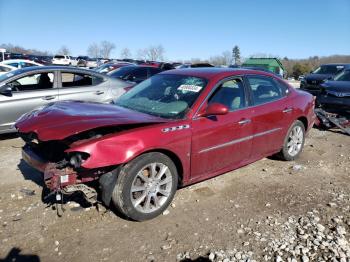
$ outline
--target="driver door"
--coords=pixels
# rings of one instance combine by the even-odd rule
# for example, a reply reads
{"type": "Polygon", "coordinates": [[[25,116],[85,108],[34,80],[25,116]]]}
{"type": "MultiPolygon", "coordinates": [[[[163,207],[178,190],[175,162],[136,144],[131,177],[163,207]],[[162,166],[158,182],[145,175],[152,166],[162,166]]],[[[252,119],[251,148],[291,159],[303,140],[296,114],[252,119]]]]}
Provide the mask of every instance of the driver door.
{"type": "Polygon", "coordinates": [[[192,124],[192,137],[191,172],[191,180],[201,180],[212,176],[238,167],[249,160],[252,146],[252,135],[253,129],[251,121],[251,109],[247,107],[247,103],[246,94],[242,79],[236,77],[222,82],[203,106],[206,106],[211,103],[218,103],[226,105],[229,109],[228,113],[224,115],[201,117],[193,119],[192,124]]]}
{"type": "Polygon", "coordinates": [[[56,87],[56,74],[55,70],[50,72],[44,72],[26,75],[10,81],[5,85],[12,87],[12,95],[6,95],[0,94],[0,132],[10,131],[12,126],[19,117],[25,113],[29,112],[37,107],[45,105],[51,102],[58,101],[58,91],[56,87]]]}

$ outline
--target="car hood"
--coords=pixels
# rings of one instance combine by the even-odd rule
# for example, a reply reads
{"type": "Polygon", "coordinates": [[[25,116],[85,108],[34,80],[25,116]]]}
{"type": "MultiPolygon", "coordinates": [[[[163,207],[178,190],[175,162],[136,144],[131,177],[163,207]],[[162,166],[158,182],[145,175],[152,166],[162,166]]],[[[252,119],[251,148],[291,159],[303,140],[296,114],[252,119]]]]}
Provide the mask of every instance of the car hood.
{"type": "Polygon", "coordinates": [[[308,80],[318,80],[318,81],[326,79],[334,75],[331,74],[309,74],[305,76],[305,79],[308,80]]]}
{"type": "Polygon", "coordinates": [[[85,131],[101,127],[116,126],[123,125],[138,124],[161,123],[171,121],[166,119],[138,112],[134,111],[111,104],[105,104],[71,101],[66,101],[64,102],[58,102],[47,106],[40,110],[34,110],[24,115],[16,122],[15,126],[20,133],[26,133],[35,132],[39,140],[43,141],[54,140],[60,140],[75,134],[85,131]]]}
{"type": "Polygon", "coordinates": [[[321,86],[327,90],[331,91],[340,92],[350,92],[350,81],[331,81],[329,80],[322,84],[321,86]]]}

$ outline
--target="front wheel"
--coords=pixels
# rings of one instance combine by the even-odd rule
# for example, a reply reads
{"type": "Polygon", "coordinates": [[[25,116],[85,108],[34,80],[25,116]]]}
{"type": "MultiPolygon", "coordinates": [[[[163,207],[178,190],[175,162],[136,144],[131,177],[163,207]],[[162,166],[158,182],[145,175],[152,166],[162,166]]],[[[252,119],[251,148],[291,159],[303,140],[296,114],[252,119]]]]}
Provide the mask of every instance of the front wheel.
{"type": "Polygon", "coordinates": [[[170,158],[161,153],[156,152],[152,152],[140,156],[130,162],[123,167],[118,176],[117,182],[112,195],[112,200],[118,211],[132,220],[141,221],[151,219],[161,214],[170,204],[176,192],[178,180],[178,176],[176,167],[170,158]]]}
{"type": "Polygon", "coordinates": [[[297,120],[293,124],[288,131],[287,135],[284,141],[283,147],[279,155],[283,160],[285,160],[289,161],[294,160],[299,157],[299,156],[302,151],[304,145],[305,139],[305,129],[304,125],[301,121],[297,120]]]}

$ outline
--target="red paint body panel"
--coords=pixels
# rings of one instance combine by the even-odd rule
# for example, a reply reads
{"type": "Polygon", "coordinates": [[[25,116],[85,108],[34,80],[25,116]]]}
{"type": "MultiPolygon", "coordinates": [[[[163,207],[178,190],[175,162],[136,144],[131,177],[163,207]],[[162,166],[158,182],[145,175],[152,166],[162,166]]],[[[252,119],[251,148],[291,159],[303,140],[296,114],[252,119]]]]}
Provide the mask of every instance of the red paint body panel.
{"type": "Polygon", "coordinates": [[[230,112],[225,115],[220,115],[213,117],[203,117],[193,120],[192,125],[193,132],[192,141],[192,156],[191,179],[195,179],[200,176],[212,173],[212,172],[237,164],[250,157],[252,146],[252,139],[248,139],[244,141],[240,141],[240,139],[251,136],[253,131],[252,123],[248,123],[244,125],[240,125],[238,122],[244,119],[249,118],[251,109],[248,108],[234,112],[230,112]]]}
{"type": "Polygon", "coordinates": [[[72,102],[59,102],[47,107],[38,113],[30,114],[22,118],[16,123],[16,127],[23,133],[35,132],[41,141],[56,140],[60,140],[72,135],[100,127],[132,124],[151,123],[168,122],[165,119],[137,112],[123,108],[114,105],[94,103],[78,102],[72,102]]]}
{"type": "Polygon", "coordinates": [[[299,118],[306,118],[309,130],[315,120],[313,109],[314,105],[312,96],[307,93],[290,88],[288,96],[276,101],[270,102],[263,105],[253,106],[213,117],[197,117],[196,115],[207,105],[206,100],[209,94],[219,81],[228,77],[237,75],[256,74],[264,75],[276,78],[273,74],[248,70],[241,70],[211,68],[170,70],[160,74],[175,74],[202,77],[208,79],[208,84],[183,120],[168,120],[111,105],[107,105],[75,102],[61,102],[48,107],[37,114],[29,114],[18,121],[15,125],[21,133],[36,132],[40,141],[59,140],[97,127],[141,124],[136,127],[95,138],[73,143],[66,152],[84,152],[90,155],[81,165],[87,169],[93,169],[122,164],[126,163],[143,153],[151,151],[161,151],[177,157],[182,167],[182,181],[184,185],[193,183],[248,164],[268,155],[277,152],[281,149],[286,132],[294,121],[299,118]],[[187,128],[171,131],[167,128],[185,126],[187,128]],[[240,125],[241,120],[251,120],[246,123],[240,125]],[[286,113],[282,111],[289,108],[293,109],[286,113]]]}

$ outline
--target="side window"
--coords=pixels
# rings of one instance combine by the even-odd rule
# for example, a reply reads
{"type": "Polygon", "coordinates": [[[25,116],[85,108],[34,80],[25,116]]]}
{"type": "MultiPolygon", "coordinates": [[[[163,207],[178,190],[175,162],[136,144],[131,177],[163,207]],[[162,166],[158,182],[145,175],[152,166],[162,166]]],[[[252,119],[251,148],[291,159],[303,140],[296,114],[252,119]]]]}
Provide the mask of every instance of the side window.
{"type": "Polygon", "coordinates": [[[161,70],[157,68],[149,68],[149,77],[153,76],[154,75],[159,73],[160,71],[161,73],[161,70]]]}
{"type": "Polygon", "coordinates": [[[242,80],[238,78],[236,79],[229,80],[221,84],[215,91],[208,101],[209,104],[214,103],[220,103],[226,105],[231,111],[246,107],[246,102],[242,80]]]}
{"type": "Polygon", "coordinates": [[[27,67],[37,66],[34,64],[24,62],[22,65],[22,68],[27,67]]]}
{"type": "Polygon", "coordinates": [[[253,97],[253,101],[255,105],[263,104],[269,102],[279,99],[285,96],[287,92],[288,89],[281,84],[279,83],[275,80],[269,77],[261,76],[247,76],[248,81],[252,92],[253,97]]]}
{"type": "Polygon", "coordinates": [[[68,87],[87,86],[92,86],[100,83],[104,80],[103,79],[95,76],[85,74],[69,73],[61,73],[62,85],[62,87],[68,87]]]}
{"type": "Polygon", "coordinates": [[[9,63],[8,65],[18,68],[19,66],[19,64],[17,63],[9,63]]]}
{"type": "Polygon", "coordinates": [[[147,79],[147,68],[137,68],[136,70],[132,71],[131,75],[134,77],[134,80],[142,81],[146,79],[147,79]]]}
{"type": "Polygon", "coordinates": [[[7,84],[12,87],[14,92],[19,91],[27,91],[40,90],[49,89],[53,87],[54,75],[53,73],[41,73],[39,74],[27,75],[27,76],[20,78],[9,83],[7,84]]]}

